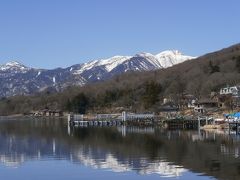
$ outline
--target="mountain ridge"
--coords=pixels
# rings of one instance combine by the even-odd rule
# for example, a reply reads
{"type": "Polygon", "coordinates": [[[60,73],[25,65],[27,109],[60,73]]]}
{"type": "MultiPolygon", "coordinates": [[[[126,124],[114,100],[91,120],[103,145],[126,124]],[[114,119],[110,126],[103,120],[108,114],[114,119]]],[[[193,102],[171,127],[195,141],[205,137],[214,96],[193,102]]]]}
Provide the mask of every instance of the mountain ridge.
{"type": "Polygon", "coordinates": [[[82,86],[88,83],[96,82],[105,80],[117,75],[130,71],[149,71],[158,69],[167,68],[191,59],[195,59],[197,57],[188,56],[184,55],[177,50],[168,50],[162,52],[155,55],[148,53],[139,53],[133,56],[115,56],[105,59],[94,60],[86,63],[78,64],[73,65],[66,68],[44,69],[40,69],[26,66],[18,61],[11,61],[4,64],[0,66],[0,84],[2,88],[0,91],[0,96],[5,97],[17,95],[28,95],[33,94],[37,92],[43,91],[49,88],[55,91],[60,91],[64,89],[69,86],[82,86]]]}

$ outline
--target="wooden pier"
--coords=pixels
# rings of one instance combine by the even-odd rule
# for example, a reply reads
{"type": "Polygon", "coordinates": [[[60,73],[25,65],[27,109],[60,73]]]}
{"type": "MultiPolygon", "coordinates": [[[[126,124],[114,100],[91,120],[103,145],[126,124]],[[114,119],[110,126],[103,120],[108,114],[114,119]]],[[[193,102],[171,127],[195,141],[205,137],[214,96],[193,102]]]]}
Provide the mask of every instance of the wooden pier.
{"type": "Polygon", "coordinates": [[[203,126],[208,124],[212,124],[213,123],[213,119],[208,117],[199,117],[196,119],[186,119],[182,118],[182,119],[177,118],[173,119],[164,119],[154,115],[155,114],[140,114],[128,113],[124,112],[121,114],[100,114],[96,115],[94,119],[87,119],[82,115],[73,115],[69,114],[68,119],[70,125],[73,126],[83,127],[94,126],[119,126],[123,125],[134,126],[158,126],[163,127],[169,129],[198,129],[203,126]]]}
{"type": "Polygon", "coordinates": [[[198,129],[205,125],[212,124],[214,122],[212,118],[204,117],[199,117],[196,119],[169,119],[163,120],[162,125],[164,128],[171,129],[198,129]]]}
{"type": "Polygon", "coordinates": [[[85,118],[84,115],[69,114],[68,117],[68,121],[71,126],[79,126],[83,127],[92,126],[111,126],[130,125],[153,125],[154,123],[155,115],[153,114],[140,114],[128,113],[124,112],[121,114],[97,114],[97,115],[92,118],[94,119],[85,118]]]}

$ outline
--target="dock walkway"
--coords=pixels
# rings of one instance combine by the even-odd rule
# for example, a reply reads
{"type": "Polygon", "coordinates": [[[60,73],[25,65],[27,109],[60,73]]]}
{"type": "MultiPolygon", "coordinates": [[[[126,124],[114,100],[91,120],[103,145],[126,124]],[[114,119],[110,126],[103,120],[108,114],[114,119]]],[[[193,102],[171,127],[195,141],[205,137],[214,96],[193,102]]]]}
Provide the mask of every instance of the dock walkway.
{"type": "Polygon", "coordinates": [[[85,118],[84,115],[69,114],[68,117],[68,121],[70,125],[77,126],[117,126],[125,124],[140,125],[153,125],[154,121],[156,117],[154,114],[140,114],[128,113],[124,112],[121,114],[98,114],[91,119],[89,118],[85,118]]]}

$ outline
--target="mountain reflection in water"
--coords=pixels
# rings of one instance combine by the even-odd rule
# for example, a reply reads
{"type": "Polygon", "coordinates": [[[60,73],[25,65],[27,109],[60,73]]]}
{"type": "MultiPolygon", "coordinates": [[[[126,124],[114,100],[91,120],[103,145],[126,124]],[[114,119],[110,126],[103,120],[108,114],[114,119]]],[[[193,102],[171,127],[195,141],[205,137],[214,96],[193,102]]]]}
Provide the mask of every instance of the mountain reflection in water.
{"type": "Polygon", "coordinates": [[[21,167],[24,163],[34,161],[55,161],[66,160],[70,162],[95,169],[103,169],[115,172],[136,172],[140,175],[146,175],[157,174],[161,177],[180,177],[189,172],[208,177],[214,177],[218,179],[240,179],[240,161],[239,157],[240,149],[240,145],[238,136],[221,134],[216,134],[212,132],[184,131],[168,131],[156,128],[119,127],[103,128],[69,128],[66,120],[51,119],[49,120],[22,120],[0,121],[0,162],[6,166],[15,167],[21,167]]]}

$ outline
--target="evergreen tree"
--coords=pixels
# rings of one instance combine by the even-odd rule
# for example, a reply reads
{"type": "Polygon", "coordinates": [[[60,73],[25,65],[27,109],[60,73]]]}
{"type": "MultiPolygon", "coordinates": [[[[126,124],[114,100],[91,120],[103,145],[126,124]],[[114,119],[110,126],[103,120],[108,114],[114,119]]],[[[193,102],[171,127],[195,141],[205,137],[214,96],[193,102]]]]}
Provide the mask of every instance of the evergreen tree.
{"type": "Polygon", "coordinates": [[[213,65],[211,60],[210,62],[209,60],[209,64],[210,74],[217,73],[215,72],[220,72],[220,69],[218,65],[213,65]]]}
{"type": "Polygon", "coordinates": [[[147,109],[154,105],[155,104],[159,101],[159,95],[162,89],[162,86],[160,84],[153,81],[152,81],[145,83],[145,90],[143,98],[143,103],[145,108],[147,109]]]}
{"type": "Polygon", "coordinates": [[[83,93],[78,94],[75,98],[74,97],[70,104],[68,104],[68,108],[69,106],[71,110],[76,113],[85,114],[85,113],[87,109],[89,104],[89,100],[87,96],[83,93]]]}

